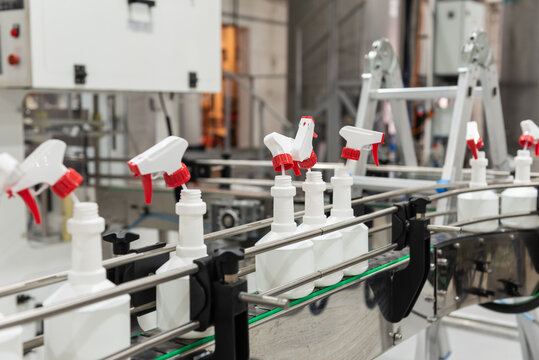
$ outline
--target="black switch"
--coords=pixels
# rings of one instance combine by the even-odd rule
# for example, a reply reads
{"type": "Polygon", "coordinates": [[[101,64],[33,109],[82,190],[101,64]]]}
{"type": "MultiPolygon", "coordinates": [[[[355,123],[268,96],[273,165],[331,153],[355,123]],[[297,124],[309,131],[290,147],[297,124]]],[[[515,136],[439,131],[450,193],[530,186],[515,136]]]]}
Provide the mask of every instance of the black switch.
{"type": "Polygon", "coordinates": [[[85,84],[86,82],[87,73],[85,67],[85,65],[74,65],[74,78],[75,84],[85,84]]]}
{"type": "Polygon", "coordinates": [[[198,80],[197,73],[195,72],[189,72],[189,88],[196,88],[197,86],[198,80]]]}

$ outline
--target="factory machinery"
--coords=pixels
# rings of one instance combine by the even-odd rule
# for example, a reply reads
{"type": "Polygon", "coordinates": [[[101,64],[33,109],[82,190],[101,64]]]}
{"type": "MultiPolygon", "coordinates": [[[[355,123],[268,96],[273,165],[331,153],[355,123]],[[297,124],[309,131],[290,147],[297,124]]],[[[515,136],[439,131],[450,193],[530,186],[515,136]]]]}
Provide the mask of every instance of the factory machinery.
{"type": "MultiPolygon", "coordinates": [[[[19,274],[1,274],[0,299],[42,290],[47,297],[42,306],[17,312],[0,308],[0,357],[13,359],[42,354],[48,359],[256,359],[372,359],[425,328],[432,334],[428,358],[437,359],[448,355],[443,336],[437,336],[444,317],[459,309],[475,304],[506,313],[521,313],[539,306],[538,175],[530,172],[532,152],[539,154],[539,129],[531,120],[521,122],[522,134],[513,174],[509,169],[496,73],[486,35],[479,31],[471,36],[462,51],[458,83],[455,87],[403,89],[397,60],[387,39],[375,42],[368,56],[355,126],[344,126],[339,133],[346,142],[342,155],[346,163],[318,163],[312,145],[315,121],[308,117],[300,118],[295,138],[273,132],[263,139],[273,157],[272,161],[194,159],[181,163],[188,146],[183,138],[170,136],[128,161],[126,166],[139,182],[129,195],[171,210],[173,204],[160,198],[158,187],[183,189],[176,207],[180,236],[178,241],[131,248],[140,235],[130,231],[103,232],[117,210],[108,204],[116,199],[98,187],[99,210],[96,203],[78,201],[73,191],[82,183],[82,176],[63,164],[66,144],[59,140],[46,140],[23,160],[22,120],[18,108],[26,87],[38,91],[121,91],[214,92],[220,90],[219,51],[219,1],[191,2],[160,1],[90,2],[1,1],[2,65],[0,71],[2,118],[0,169],[0,190],[25,201],[37,226],[42,220],[35,197],[48,186],[60,198],[72,197],[75,209],[66,226],[72,237],[72,269],[55,273],[55,268],[66,263],[68,248],[32,248],[23,240],[25,214],[20,200],[2,201],[0,215],[11,224],[2,228],[2,265],[19,274]],[[273,218],[258,219],[264,207],[260,202],[219,203],[213,212],[223,221],[218,231],[204,233],[202,220],[207,208],[201,197],[205,193],[188,182],[199,175],[197,167],[272,167],[278,174],[274,181],[262,179],[198,178],[199,182],[272,186],[273,218]],[[456,97],[449,145],[443,169],[417,167],[404,99],[456,97]],[[404,165],[378,166],[377,149],[384,146],[384,135],[372,130],[377,100],[391,101],[404,165]],[[470,121],[473,96],[483,96],[494,170],[489,170],[477,124],[470,121]],[[88,32],[93,24],[91,13],[100,5],[110,11],[100,13],[104,31],[88,32]],[[44,321],[44,327],[22,343],[21,327],[44,321]],[[365,170],[412,175],[413,179],[365,176],[365,170]],[[294,196],[299,185],[305,192],[304,211],[294,212],[294,196]],[[102,261],[101,240],[112,243],[114,257],[102,261]],[[81,43],[99,43],[110,55],[105,59],[92,47],[72,46],[81,43]],[[470,169],[462,170],[466,146],[471,150],[470,169]],[[306,170],[305,181],[292,183],[288,169],[301,176],[306,170]],[[174,36],[195,29],[200,39],[174,36]],[[335,172],[327,185],[319,170],[335,172]],[[333,200],[326,206],[324,191],[331,187],[333,200]],[[331,244],[347,239],[339,254],[331,244]],[[117,43],[141,44],[124,51],[117,43]],[[365,165],[370,150],[376,165],[365,165]],[[140,71],[143,63],[159,73],[140,71]],[[373,192],[355,197],[356,188],[373,192]],[[441,182],[418,180],[427,174],[441,182]],[[47,276],[33,276],[38,266],[47,276]],[[462,175],[471,175],[470,181],[461,181],[462,175]],[[155,322],[144,317],[156,313],[155,322]]],[[[533,340],[527,342],[532,359],[534,354],[533,340]]]]}
{"type": "MultiPolygon", "coordinates": [[[[516,182],[506,176],[486,183],[487,172],[476,123],[468,124],[466,142],[473,153],[471,182],[453,182],[424,187],[384,192],[349,201],[351,205],[389,204],[380,210],[296,232],[273,241],[246,248],[234,247],[220,248],[189,263],[139,278],[136,271],[142,267],[147,274],[154,260],[176,249],[176,243],[125,254],[137,234],[121,233],[104,235],[105,240],[114,242],[115,252],[124,254],[104,261],[102,265],[109,272],[116,270],[126,277],[116,286],[7,316],[0,320],[0,330],[45,319],[52,319],[84,307],[131,294],[132,316],[155,308],[155,301],[133,305],[144,291],[157,287],[157,308],[159,313],[159,286],[177,279],[189,277],[189,315],[183,323],[165,330],[160,329],[138,330],[135,318],[131,320],[131,345],[105,357],[109,359],[196,358],[237,359],[260,358],[373,358],[424,328],[434,325],[454,310],[478,303],[496,311],[517,313],[535,308],[539,281],[537,238],[537,191],[531,209],[522,197],[518,206],[522,211],[506,211],[502,194],[502,214],[476,217],[481,212],[478,206],[466,219],[444,225],[431,225],[431,218],[455,213],[455,211],[431,211],[441,199],[502,190],[535,189],[539,182],[530,179],[529,167],[517,167],[516,182]],[[362,254],[261,291],[249,292],[246,277],[259,270],[251,259],[292,245],[334,234],[380,218],[386,220],[368,230],[369,236],[386,231],[386,242],[362,254]],[[284,295],[366,261],[369,267],[355,276],[346,276],[332,285],[312,287],[305,296],[284,295]],[[499,304],[496,299],[530,297],[513,305],[499,304]],[[214,328],[205,336],[179,339],[195,330],[204,331],[214,328]],[[480,233],[475,226],[495,222],[493,229],[480,233]]],[[[152,202],[152,178],[146,174],[162,172],[169,187],[182,186],[192,206],[191,193],[200,191],[185,187],[191,175],[181,160],[188,143],[177,137],[170,137],[128,162],[130,170],[142,179],[146,203],[152,202]]],[[[274,156],[273,165],[276,171],[308,169],[307,180],[317,160],[310,144],[314,131],[302,133],[301,125],[309,119],[302,117],[297,137],[293,140],[278,134],[268,134],[266,143],[274,156]]],[[[384,134],[348,126],[339,132],[348,141],[342,156],[353,164],[361,152],[372,149],[374,154],[384,134]]],[[[274,224],[284,216],[277,212],[274,217],[203,235],[206,244],[274,224]]],[[[66,280],[68,273],[64,272],[0,288],[0,296],[8,296],[66,280]]],[[[29,157],[34,164],[44,157],[58,161],[63,152],[57,140],[50,140],[29,157]]],[[[176,208],[180,216],[180,248],[185,241],[181,235],[188,227],[191,237],[197,238],[196,218],[182,207],[182,197],[176,208]]],[[[520,142],[526,148],[537,146],[539,132],[534,122],[522,121],[523,134],[520,142]]],[[[25,352],[40,347],[49,335],[45,324],[45,333],[24,343],[25,352]]],[[[37,176],[26,160],[20,165],[21,172],[37,176]]],[[[305,212],[289,213],[294,219],[310,213],[310,201],[305,212]]],[[[272,272],[293,271],[293,265],[281,270],[275,262],[272,272]]],[[[61,166],[52,166],[66,176],[72,170],[61,166]]],[[[169,298],[174,303],[182,302],[181,298],[169,298]]],[[[275,188],[284,175],[277,175],[275,188]]],[[[341,206],[336,199],[335,192],[333,206],[341,206]]],[[[331,210],[333,205],[326,205],[323,210],[331,210]]],[[[332,165],[338,171],[344,166],[332,165]]],[[[77,233],[73,222],[71,232],[77,233]]],[[[13,188],[20,194],[20,186],[13,188]]]]}

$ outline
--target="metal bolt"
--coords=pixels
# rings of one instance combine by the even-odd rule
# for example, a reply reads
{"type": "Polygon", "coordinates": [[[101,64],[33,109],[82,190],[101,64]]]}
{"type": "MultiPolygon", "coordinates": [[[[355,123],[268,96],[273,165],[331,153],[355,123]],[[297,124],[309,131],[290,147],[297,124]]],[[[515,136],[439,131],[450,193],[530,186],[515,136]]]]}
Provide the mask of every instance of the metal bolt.
{"type": "Polygon", "coordinates": [[[455,296],[454,299],[457,303],[458,302],[460,301],[460,297],[459,296],[455,296]]]}
{"type": "Polygon", "coordinates": [[[437,295],[441,296],[445,296],[447,295],[447,291],[445,290],[438,290],[437,293],[437,295]]]}
{"type": "Polygon", "coordinates": [[[483,244],[485,240],[483,239],[485,238],[479,237],[478,239],[479,243],[483,244]]]}
{"type": "Polygon", "coordinates": [[[398,329],[397,332],[392,332],[392,331],[387,334],[392,338],[394,343],[398,341],[402,340],[403,336],[399,331],[398,329]]]}
{"type": "Polygon", "coordinates": [[[438,320],[436,316],[428,316],[426,319],[429,323],[433,323],[437,321],[438,320]]]}
{"type": "Polygon", "coordinates": [[[460,247],[460,243],[456,242],[458,243],[454,243],[453,246],[455,249],[459,249],[460,247]]]}
{"type": "Polygon", "coordinates": [[[436,268],[435,264],[433,263],[431,263],[430,266],[430,271],[434,271],[436,268]]]}

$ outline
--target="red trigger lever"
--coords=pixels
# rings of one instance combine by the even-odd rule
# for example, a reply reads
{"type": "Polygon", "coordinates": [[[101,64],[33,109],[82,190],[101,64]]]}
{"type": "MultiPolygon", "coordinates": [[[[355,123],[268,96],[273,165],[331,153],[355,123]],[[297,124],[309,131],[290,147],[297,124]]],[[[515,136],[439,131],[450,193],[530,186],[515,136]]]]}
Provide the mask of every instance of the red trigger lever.
{"type": "Polygon", "coordinates": [[[129,168],[134,175],[134,177],[136,177],[140,176],[142,181],[143,188],[145,197],[145,203],[147,204],[151,204],[152,200],[152,194],[153,194],[151,174],[149,174],[141,175],[138,165],[130,161],[127,164],[129,168]]]}

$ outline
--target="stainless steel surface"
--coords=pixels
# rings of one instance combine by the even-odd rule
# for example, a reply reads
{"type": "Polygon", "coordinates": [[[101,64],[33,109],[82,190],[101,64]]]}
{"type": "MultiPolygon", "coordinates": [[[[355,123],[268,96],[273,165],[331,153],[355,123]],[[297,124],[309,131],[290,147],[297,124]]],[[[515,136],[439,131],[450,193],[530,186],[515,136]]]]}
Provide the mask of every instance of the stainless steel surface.
{"type": "Polygon", "coordinates": [[[287,299],[266,295],[252,294],[244,292],[241,292],[238,297],[241,301],[252,304],[262,305],[276,307],[285,309],[290,306],[290,301],[287,299]]]}
{"type": "Polygon", "coordinates": [[[151,337],[147,340],[143,342],[133,345],[128,348],[118,352],[105,358],[107,360],[121,360],[126,359],[130,357],[146,350],[150,349],[159,344],[180,336],[193,330],[199,327],[198,321],[191,321],[181,326],[176,328],[151,337]]]}
{"type": "Polygon", "coordinates": [[[338,271],[343,270],[353,265],[373,258],[390,251],[394,250],[397,246],[397,244],[388,244],[357,257],[354,258],[337,265],[321,270],[309,275],[304,276],[294,281],[269,290],[262,293],[262,295],[277,295],[313,281],[338,271]]]}
{"type": "Polygon", "coordinates": [[[147,289],[153,287],[158,284],[196,273],[198,270],[198,265],[192,264],[165,273],[149,276],[121,284],[113,288],[101,291],[87,296],[48,306],[34,309],[7,316],[0,321],[0,329],[6,328],[27,323],[33,321],[37,321],[45,318],[63,313],[101,301],[116,297],[125,294],[147,289]]]}
{"type": "Polygon", "coordinates": [[[393,206],[388,208],[364,215],[330,225],[322,226],[316,229],[308,231],[295,235],[289,236],[273,242],[258,246],[255,246],[245,249],[245,258],[252,257],[258,254],[272,250],[301,241],[345,228],[354,225],[362,223],[396,212],[397,208],[393,206]]]}
{"type": "Polygon", "coordinates": [[[39,335],[37,336],[24,342],[23,345],[23,351],[26,352],[31,350],[44,344],[44,337],[43,335],[39,335]]]}
{"type": "Polygon", "coordinates": [[[537,240],[539,234],[538,230],[523,230],[519,231],[504,231],[487,234],[456,236],[452,234],[436,234],[432,239],[434,261],[438,264],[438,260],[444,259],[443,263],[436,266],[435,274],[428,280],[434,285],[435,304],[434,308],[436,317],[444,316],[455,310],[473,304],[488,302],[497,299],[514,297],[517,293],[524,297],[533,294],[539,283],[539,244],[537,240]]]}

